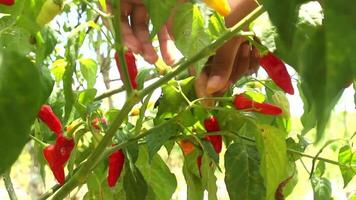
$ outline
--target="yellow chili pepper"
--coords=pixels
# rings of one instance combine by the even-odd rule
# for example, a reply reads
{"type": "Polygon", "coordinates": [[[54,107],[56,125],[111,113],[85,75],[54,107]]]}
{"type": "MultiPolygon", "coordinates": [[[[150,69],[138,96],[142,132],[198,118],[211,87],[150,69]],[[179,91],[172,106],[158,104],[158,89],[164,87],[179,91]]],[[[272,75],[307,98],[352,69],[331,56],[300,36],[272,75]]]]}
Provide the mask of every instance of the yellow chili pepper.
{"type": "Polygon", "coordinates": [[[219,14],[223,16],[227,16],[231,11],[230,5],[229,4],[227,0],[204,0],[205,3],[214,10],[218,12],[219,14]]]}

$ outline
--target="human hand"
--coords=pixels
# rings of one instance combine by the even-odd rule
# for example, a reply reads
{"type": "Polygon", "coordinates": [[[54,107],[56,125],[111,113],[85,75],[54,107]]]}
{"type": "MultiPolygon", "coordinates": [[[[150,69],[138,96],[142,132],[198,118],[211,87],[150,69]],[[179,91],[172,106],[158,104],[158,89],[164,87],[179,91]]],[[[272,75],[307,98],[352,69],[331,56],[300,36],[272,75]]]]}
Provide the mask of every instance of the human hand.
{"type": "MultiPolygon", "coordinates": [[[[128,48],[132,50],[135,54],[139,54],[148,62],[152,64],[156,62],[158,58],[158,55],[153,47],[149,32],[149,18],[147,10],[141,0],[120,0],[121,14],[120,19],[121,25],[121,32],[123,41],[128,48]]],[[[175,57],[177,50],[175,46],[171,35],[169,32],[171,25],[172,20],[170,19],[163,25],[158,33],[158,37],[160,49],[162,57],[166,64],[171,65],[175,63],[175,57]]],[[[111,10],[109,4],[108,6],[109,10],[111,10]]]]}
{"type": "Polygon", "coordinates": [[[225,43],[222,47],[220,47],[217,51],[215,55],[210,58],[206,65],[206,66],[196,80],[195,86],[196,92],[198,97],[203,97],[216,96],[220,95],[226,91],[231,85],[243,76],[252,74],[257,72],[259,66],[258,62],[260,57],[258,50],[254,47],[252,47],[241,37],[237,37],[225,43]]]}
{"type": "MultiPolygon", "coordinates": [[[[216,54],[210,58],[205,67],[197,78],[195,84],[195,89],[198,97],[204,97],[217,96],[223,94],[232,84],[243,76],[252,74],[257,72],[259,66],[258,62],[260,57],[258,50],[254,47],[250,46],[243,37],[236,37],[226,43],[216,51],[216,54]]],[[[253,0],[240,0],[238,1],[230,0],[230,4],[232,8],[232,12],[225,18],[225,22],[228,27],[231,27],[252,11],[257,5],[253,0]]],[[[207,101],[204,103],[208,106],[212,106],[214,102],[212,101],[207,101]]]]}

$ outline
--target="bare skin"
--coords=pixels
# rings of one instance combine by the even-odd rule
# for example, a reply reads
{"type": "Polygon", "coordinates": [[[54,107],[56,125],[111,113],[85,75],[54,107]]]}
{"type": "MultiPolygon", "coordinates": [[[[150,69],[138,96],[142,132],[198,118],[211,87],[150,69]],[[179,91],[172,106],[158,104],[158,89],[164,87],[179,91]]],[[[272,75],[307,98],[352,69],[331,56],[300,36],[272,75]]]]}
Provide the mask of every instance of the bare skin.
{"type": "MultiPolygon", "coordinates": [[[[249,46],[247,42],[241,37],[237,37],[229,41],[219,48],[214,56],[210,58],[205,68],[197,78],[195,86],[198,97],[214,96],[219,95],[226,91],[234,82],[242,77],[242,76],[256,72],[258,68],[258,60],[260,56],[256,48],[249,46]]],[[[149,17],[146,9],[140,0],[121,0],[121,23],[123,39],[125,43],[134,53],[139,54],[148,62],[152,64],[157,61],[158,56],[152,45],[149,35],[148,25],[149,17]],[[131,23],[128,22],[130,18],[131,23]]],[[[171,65],[177,61],[175,57],[177,50],[175,46],[171,32],[171,17],[158,33],[159,44],[162,57],[166,64],[171,65]]],[[[225,18],[226,27],[231,27],[252,11],[257,5],[254,0],[228,0],[232,9],[232,13],[225,18]]]]}

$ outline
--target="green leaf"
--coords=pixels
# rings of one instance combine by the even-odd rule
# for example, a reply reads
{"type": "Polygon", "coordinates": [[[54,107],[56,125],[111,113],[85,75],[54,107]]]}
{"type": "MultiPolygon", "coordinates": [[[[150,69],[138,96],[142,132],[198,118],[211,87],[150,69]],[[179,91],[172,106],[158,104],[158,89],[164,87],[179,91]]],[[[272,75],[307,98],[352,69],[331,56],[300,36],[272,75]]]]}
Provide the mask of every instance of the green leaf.
{"type": "Polygon", "coordinates": [[[347,146],[343,146],[339,151],[338,158],[339,163],[340,163],[350,167],[348,168],[340,166],[339,165],[340,169],[344,182],[344,189],[356,174],[356,153],[354,150],[353,152],[351,148],[349,145],[345,145],[347,146]]]}
{"type": "Polygon", "coordinates": [[[162,94],[163,94],[159,101],[159,105],[157,114],[157,118],[162,120],[171,118],[184,109],[188,106],[188,105],[187,101],[183,98],[182,93],[189,98],[193,96],[194,90],[193,86],[194,84],[194,77],[190,77],[180,81],[171,80],[166,84],[162,86],[162,94]],[[180,92],[179,88],[180,86],[181,90],[180,92]]]}
{"type": "Polygon", "coordinates": [[[352,44],[356,44],[356,38],[354,37],[356,33],[356,20],[355,22],[356,14],[353,9],[356,5],[356,2],[352,1],[344,0],[332,1],[334,0],[325,0],[323,6],[325,15],[326,45],[326,51],[328,67],[328,73],[329,77],[328,82],[328,87],[334,88],[334,90],[338,90],[341,88],[347,87],[347,83],[356,77],[356,60],[355,56],[356,51],[352,44]]]}
{"type": "MultiPolygon", "coordinates": [[[[193,56],[202,49],[209,44],[213,40],[210,36],[205,30],[204,20],[202,14],[197,5],[190,3],[185,3],[177,6],[176,14],[173,21],[173,34],[175,41],[177,47],[186,58],[189,58],[193,56]]],[[[207,60],[205,57],[195,64],[196,73],[199,74],[207,60]]]]}
{"type": "Polygon", "coordinates": [[[321,177],[322,178],[316,177],[312,177],[312,180],[311,180],[314,193],[314,200],[329,200],[333,199],[331,198],[332,190],[330,181],[328,179],[321,177]]]}
{"type": "MultiPolygon", "coordinates": [[[[84,199],[107,200],[111,200],[114,199],[106,180],[107,172],[107,170],[105,170],[105,166],[101,163],[99,166],[95,168],[95,169],[89,176],[87,182],[88,193],[86,194],[84,199]]],[[[119,178],[118,183],[120,180],[119,178]]]]}
{"type": "Polygon", "coordinates": [[[131,199],[138,200],[145,200],[147,194],[148,188],[147,184],[143,176],[138,168],[136,166],[134,171],[131,171],[129,166],[124,167],[126,168],[123,185],[124,183],[124,188],[126,195],[126,199],[131,200],[131,199]]]}
{"type": "Polygon", "coordinates": [[[79,60],[80,64],[80,68],[83,76],[85,79],[87,83],[87,87],[88,89],[93,88],[96,81],[97,69],[98,68],[97,65],[96,61],[92,59],[85,59],[83,58],[79,60]]]}
{"type": "Polygon", "coordinates": [[[29,139],[28,136],[30,129],[38,113],[43,96],[41,89],[40,73],[37,67],[25,57],[17,53],[5,50],[6,51],[0,51],[0,97],[0,120],[2,124],[0,127],[0,134],[1,138],[0,143],[0,174],[1,174],[10,167],[20,154],[23,147],[29,139]]]}
{"type": "Polygon", "coordinates": [[[256,142],[259,153],[261,158],[260,171],[261,174],[264,179],[266,190],[266,200],[273,200],[274,198],[275,192],[279,184],[288,178],[288,163],[287,150],[284,131],[271,126],[265,125],[259,125],[260,134],[256,134],[256,142]]]}
{"type": "Polygon", "coordinates": [[[175,175],[171,173],[167,165],[157,153],[149,164],[149,160],[148,153],[147,149],[143,147],[139,151],[139,157],[136,163],[136,165],[141,172],[144,178],[148,184],[152,189],[156,200],[170,200],[177,187],[177,181],[175,175]]]}
{"type": "Polygon", "coordinates": [[[208,31],[211,37],[214,37],[212,38],[216,39],[227,31],[227,29],[225,25],[224,18],[222,16],[215,13],[210,17],[209,21],[208,30],[208,31]]]}
{"type": "Polygon", "coordinates": [[[217,179],[214,173],[216,168],[212,163],[210,157],[206,155],[208,154],[203,154],[202,159],[201,171],[202,179],[202,183],[205,188],[208,192],[208,199],[211,200],[217,200],[217,187],[216,183],[217,179]]]}
{"type": "Polygon", "coordinates": [[[322,177],[325,172],[325,162],[323,161],[319,161],[317,165],[315,170],[314,175],[318,177],[322,177]]]}
{"type": "Polygon", "coordinates": [[[270,0],[263,0],[262,2],[268,13],[272,22],[276,26],[284,45],[288,47],[292,46],[294,33],[296,29],[295,25],[297,21],[298,17],[299,5],[309,0],[290,0],[286,1],[270,0]]]}
{"type": "Polygon", "coordinates": [[[57,39],[52,29],[46,27],[36,34],[35,40],[37,49],[36,54],[36,59],[38,63],[42,63],[45,58],[53,52],[57,43],[57,39]]]}
{"type": "Polygon", "coordinates": [[[209,157],[213,160],[216,165],[220,164],[219,163],[219,156],[216,152],[212,144],[211,143],[211,142],[205,140],[201,140],[201,144],[204,151],[208,156],[209,157]]]}
{"type": "Polygon", "coordinates": [[[148,13],[152,22],[153,27],[153,31],[150,35],[155,35],[161,28],[166,22],[171,15],[172,14],[172,10],[176,4],[176,0],[162,0],[158,2],[155,0],[142,0],[145,5],[145,7],[148,11],[148,13]]]}
{"type": "Polygon", "coordinates": [[[51,74],[49,70],[46,66],[40,66],[41,84],[42,92],[43,96],[42,103],[44,103],[51,94],[54,86],[54,81],[51,76],[51,74]]]}
{"type": "Polygon", "coordinates": [[[52,64],[51,69],[51,73],[54,75],[56,83],[58,83],[62,80],[63,76],[64,73],[67,65],[67,61],[66,63],[65,59],[59,59],[55,61],[52,64]]]}
{"type": "Polygon", "coordinates": [[[202,184],[201,178],[198,171],[197,162],[197,158],[200,153],[199,151],[193,151],[195,152],[191,153],[185,157],[183,167],[183,173],[186,181],[187,189],[187,200],[202,200],[204,196],[204,188],[202,184]]]}
{"type": "Polygon", "coordinates": [[[151,129],[147,131],[148,136],[146,138],[147,142],[148,152],[150,160],[154,157],[154,156],[165,143],[171,137],[178,134],[180,130],[180,126],[175,123],[171,120],[170,120],[151,129]]]}
{"type": "Polygon", "coordinates": [[[242,143],[235,143],[230,145],[228,149],[225,154],[225,181],[228,193],[231,200],[256,200],[265,199],[266,193],[266,189],[264,185],[264,181],[259,171],[260,160],[258,152],[256,147],[242,143]]]}

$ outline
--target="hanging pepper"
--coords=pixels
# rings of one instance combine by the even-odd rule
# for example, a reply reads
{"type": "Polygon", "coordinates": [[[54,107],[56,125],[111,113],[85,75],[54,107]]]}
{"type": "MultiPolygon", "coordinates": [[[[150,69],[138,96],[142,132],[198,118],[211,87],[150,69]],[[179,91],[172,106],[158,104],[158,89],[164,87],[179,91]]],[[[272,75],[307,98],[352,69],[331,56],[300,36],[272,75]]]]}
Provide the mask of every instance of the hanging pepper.
{"type": "Polygon", "coordinates": [[[50,22],[60,13],[62,9],[62,5],[61,4],[57,4],[54,0],[46,0],[44,4],[43,4],[39,13],[36,20],[37,24],[42,27],[49,23],[50,22]]]}
{"type": "Polygon", "coordinates": [[[243,94],[235,95],[234,104],[236,108],[236,109],[240,110],[245,109],[249,109],[250,111],[257,112],[262,114],[271,115],[280,115],[283,113],[282,109],[272,104],[266,103],[259,103],[252,100],[243,94]]]}
{"type": "MultiPolygon", "coordinates": [[[[212,116],[204,120],[204,125],[207,132],[215,132],[220,131],[220,128],[216,117],[214,116],[212,116]]],[[[219,154],[221,152],[222,148],[222,136],[220,135],[209,135],[204,138],[208,141],[210,141],[214,148],[216,152],[217,153],[219,154]]]]}
{"type": "Polygon", "coordinates": [[[1,4],[5,5],[10,6],[14,5],[15,1],[16,0],[0,0],[0,4],[1,4]]]}
{"type": "Polygon", "coordinates": [[[183,151],[184,155],[187,155],[194,151],[194,145],[188,140],[181,140],[179,143],[183,151]]]}
{"type": "Polygon", "coordinates": [[[220,15],[225,16],[230,15],[228,14],[232,11],[231,10],[230,6],[227,0],[204,0],[205,3],[214,10],[218,12],[220,15]]]}
{"type": "Polygon", "coordinates": [[[42,105],[38,114],[38,116],[52,131],[58,135],[60,135],[62,132],[62,126],[61,122],[55,114],[52,109],[49,105],[42,105]]]}
{"type": "MultiPolygon", "coordinates": [[[[125,53],[125,59],[129,75],[130,79],[130,82],[133,89],[137,89],[138,85],[136,79],[138,72],[136,62],[136,60],[132,52],[130,50],[125,53]]],[[[121,79],[122,79],[126,76],[124,76],[118,53],[116,53],[115,56],[116,63],[120,74],[121,79]]]]}
{"type": "Polygon", "coordinates": [[[68,160],[73,149],[75,144],[73,139],[69,139],[63,136],[63,134],[59,134],[57,137],[56,142],[55,144],[50,145],[43,149],[43,154],[45,158],[48,163],[50,168],[56,179],[61,185],[64,184],[65,179],[64,168],[65,165],[68,160]]]}
{"type": "Polygon", "coordinates": [[[59,155],[54,144],[48,146],[43,149],[43,153],[44,157],[48,164],[54,176],[58,182],[59,183],[62,185],[64,184],[65,180],[64,167],[61,163],[59,157],[59,155]]]}
{"type": "Polygon", "coordinates": [[[73,139],[71,139],[67,138],[61,134],[57,137],[56,141],[55,148],[58,155],[59,162],[64,166],[65,164],[69,159],[71,153],[73,149],[75,144],[73,139]]]}
{"type": "MultiPolygon", "coordinates": [[[[212,144],[212,145],[216,153],[218,154],[221,152],[222,148],[222,136],[220,135],[208,135],[203,138],[208,141],[212,144]]],[[[204,125],[207,132],[215,132],[220,131],[220,128],[216,117],[214,116],[210,116],[210,117],[204,120],[204,125]]],[[[197,159],[197,163],[200,175],[201,175],[201,169],[200,169],[202,162],[202,157],[200,154],[197,159]]]]}
{"type": "Polygon", "coordinates": [[[124,165],[125,160],[125,156],[122,150],[117,150],[109,156],[109,166],[107,180],[109,187],[113,187],[115,186],[118,179],[119,178],[124,165]]]}
{"type": "Polygon", "coordinates": [[[294,93],[294,89],[291,82],[291,78],[288,72],[284,63],[277,57],[273,54],[269,52],[265,55],[259,60],[259,64],[264,68],[269,76],[276,84],[277,85],[287,93],[293,95],[294,93]]]}

